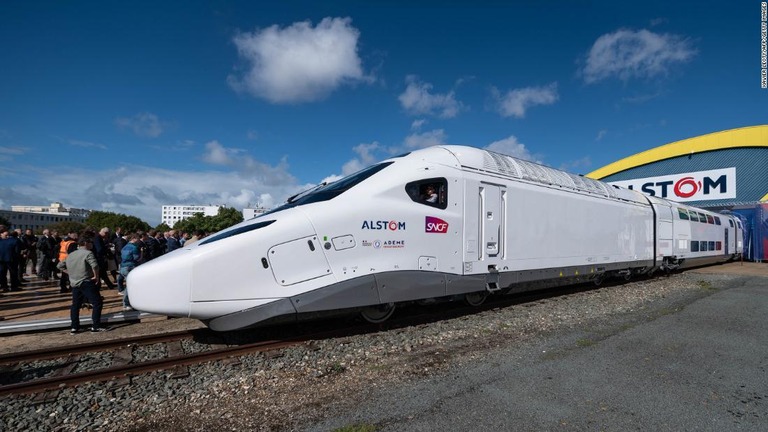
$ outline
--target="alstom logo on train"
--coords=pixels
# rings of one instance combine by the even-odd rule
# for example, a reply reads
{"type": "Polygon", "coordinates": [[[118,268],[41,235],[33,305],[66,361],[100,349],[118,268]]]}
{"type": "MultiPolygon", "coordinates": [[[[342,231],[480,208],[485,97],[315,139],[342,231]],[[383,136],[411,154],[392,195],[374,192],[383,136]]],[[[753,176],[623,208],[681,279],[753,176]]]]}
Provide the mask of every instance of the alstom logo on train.
{"type": "Polygon", "coordinates": [[[640,191],[648,195],[670,199],[676,201],[697,201],[708,200],[731,199],[736,197],[736,173],[735,168],[729,168],[672,175],[611,182],[611,184],[640,191]]]}
{"type": "Polygon", "coordinates": [[[406,223],[404,222],[392,220],[388,221],[382,220],[380,221],[363,221],[361,229],[368,230],[384,230],[397,231],[406,229],[406,223]]]}

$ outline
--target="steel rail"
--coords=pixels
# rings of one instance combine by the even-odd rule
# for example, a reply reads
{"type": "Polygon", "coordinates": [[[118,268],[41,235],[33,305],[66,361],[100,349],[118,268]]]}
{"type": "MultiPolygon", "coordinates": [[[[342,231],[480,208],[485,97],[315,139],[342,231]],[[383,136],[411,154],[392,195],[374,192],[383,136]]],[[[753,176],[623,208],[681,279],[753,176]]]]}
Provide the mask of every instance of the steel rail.
{"type": "Polygon", "coordinates": [[[274,350],[296,345],[305,342],[306,338],[291,340],[264,341],[235,347],[228,347],[216,350],[171,357],[132,364],[126,364],[114,367],[72,374],[60,377],[52,377],[7,385],[0,387],[0,397],[15,394],[27,394],[62,388],[73,385],[96,381],[104,381],[124,376],[157,371],[183,365],[193,365],[256,352],[262,352],[274,350]]]}
{"type": "Polygon", "coordinates": [[[61,357],[65,357],[72,354],[78,354],[97,351],[106,351],[118,348],[122,346],[134,344],[150,344],[182,339],[192,336],[198,330],[187,330],[158,334],[129,337],[81,344],[39,349],[16,353],[0,354],[0,364],[7,364],[27,361],[42,360],[61,357]]]}

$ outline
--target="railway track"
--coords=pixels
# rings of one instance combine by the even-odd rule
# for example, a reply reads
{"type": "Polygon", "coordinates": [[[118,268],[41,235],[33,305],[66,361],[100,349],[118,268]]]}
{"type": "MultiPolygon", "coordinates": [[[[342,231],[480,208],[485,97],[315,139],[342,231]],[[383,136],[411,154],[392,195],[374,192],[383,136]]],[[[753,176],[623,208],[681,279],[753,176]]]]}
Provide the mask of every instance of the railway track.
{"type": "Polygon", "coordinates": [[[230,366],[238,364],[240,356],[262,352],[274,351],[315,340],[347,337],[367,333],[400,329],[519,304],[555,300],[560,296],[597,289],[589,283],[507,296],[493,297],[481,306],[468,306],[455,303],[450,308],[445,305],[405,307],[391,320],[382,324],[345,325],[337,320],[328,320],[309,323],[310,329],[305,326],[286,326],[270,329],[277,337],[266,340],[254,340],[253,332],[244,331],[222,334],[203,329],[134,337],[107,341],[0,355],[0,397],[15,394],[35,394],[34,403],[42,403],[55,399],[63,388],[96,381],[111,381],[114,387],[129,385],[132,377],[165,369],[173,379],[189,376],[189,366],[214,361],[224,361],[230,366]],[[139,359],[133,354],[145,347],[159,344],[163,347],[155,350],[165,352],[160,358],[139,359]],[[191,352],[183,346],[194,341],[203,341],[191,352]],[[109,361],[94,359],[94,357],[108,357],[109,361]],[[108,365],[94,367],[94,362],[108,365]]]}
{"type": "Polygon", "coordinates": [[[0,376],[3,377],[0,387],[0,397],[13,394],[37,394],[36,402],[42,402],[56,397],[58,390],[68,386],[73,386],[89,382],[116,380],[117,385],[129,385],[131,376],[162,370],[169,370],[172,377],[183,377],[189,374],[188,366],[196,364],[237,357],[246,354],[275,350],[302,343],[306,339],[298,338],[283,340],[267,340],[233,346],[210,345],[211,349],[197,352],[186,352],[182,342],[193,338],[194,332],[178,332],[165,334],[131,338],[92,344],[86,344],[0,356],[0,376]],[[134,352],[138,347],[162,343],[167,354],[161,358],[135,361],[134,352]],[[93,357],[102,355],[111,352],[111,360],[106,367],[93,367],[93,357]]]}

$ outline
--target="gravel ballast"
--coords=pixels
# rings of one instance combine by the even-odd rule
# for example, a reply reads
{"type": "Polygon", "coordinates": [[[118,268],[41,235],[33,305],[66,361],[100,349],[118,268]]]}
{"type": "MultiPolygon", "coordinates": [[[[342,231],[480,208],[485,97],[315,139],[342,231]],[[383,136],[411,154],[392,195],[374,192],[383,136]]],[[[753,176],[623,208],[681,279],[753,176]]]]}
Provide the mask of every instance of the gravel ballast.
{"type": "MultiPolygon", "coordinates": [[[[569,356],[569,352],[588,349],[641,326],[678,313],[691,304],[740,284],[744,277],[685,273],[643,281],[639,281],[505,307],[432,323],[371,334],[317,341],[271,354],[244,355],[236,365],[217,362],[190,367],[190,377],[174,379],[167,370],[133,378],[129,386],[118,386],[113,382],[95,383],[62,390],[55,402],[32,404],[33,395],[0,398],[3,415],[0,430],[105,430],[128,431],[293,430],[331,430],[353,425],[359,430],[429,430],[430,425],[408,415],[421,412],[419,404],[429,402],[432,388],[441,399],[446,397],[445,388],[465,388],[452,380],[472,380],[478,369],[493,382],[493,373],[507,374],[515,364],[539,364],[569,356]],[[405,397],[392,389],[424,392],[424,397],[405,397]],[[373,409],[379,399],[388,403],[385,416],[373,409]]],[[[517,430],[525,430],[526,419],[536,425],[535,407],[521,404],[522,412],[515,416],[500,412],[500,419],[516,419],[517,430]]],[[[550,381],[564,380],[572,371],[552,370],[550,381]]],[[[600,401],[578,401],[595,409],[600,410],[600,401]]],[[[515,428],[501,421],[487,424],[515,428]]],[[[544,385],[544,389],[553,393],[558,386],[544,385]]],[[[453,424],[455,430],[465,429],[467,425],[453,424]]],[[[673,370],[668,379],[676,379],[673,370]]]]}

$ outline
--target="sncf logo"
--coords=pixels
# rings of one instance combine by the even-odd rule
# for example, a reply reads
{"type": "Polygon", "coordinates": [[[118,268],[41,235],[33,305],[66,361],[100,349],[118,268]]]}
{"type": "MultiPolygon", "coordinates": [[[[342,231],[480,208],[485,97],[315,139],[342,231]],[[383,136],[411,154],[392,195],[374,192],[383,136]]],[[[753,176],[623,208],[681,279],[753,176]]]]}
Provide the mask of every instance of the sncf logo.
{"type": "Polygon", "coordinates": [[[445,221],[439,218],[434,217],[430,216],[426,216],[425,223],[425,233],[447,233],[449,224],[445,221]]]}

